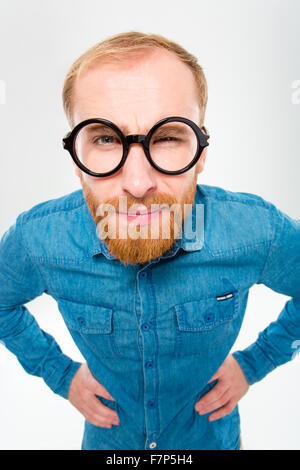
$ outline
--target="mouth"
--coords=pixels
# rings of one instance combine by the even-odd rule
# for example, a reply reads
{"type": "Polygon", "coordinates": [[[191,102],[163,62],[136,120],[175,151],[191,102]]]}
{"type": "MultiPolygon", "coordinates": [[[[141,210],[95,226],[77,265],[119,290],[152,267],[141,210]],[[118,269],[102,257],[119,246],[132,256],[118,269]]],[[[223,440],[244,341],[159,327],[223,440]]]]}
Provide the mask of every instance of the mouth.
{"type": "Polygon", "coordinates": [[[158,218],[163,209],[159,208],[157,209],[152,210],[150,209],[145,211],[145,209],[140,211],[138,210],[125,212],[121,211],[118,212],[119,216],[122,219],[132,223],[142,225],[149,224],[158,218]]]}
{"type": "Polygon", "coordinates": [[[119,211],[119,214],[127,214],[125,215],[130,216],[145,215],[152,214],[159,211],[160,209],[158,208],[153,210],[149,209],[145,210],[140,209],[142,210],[137,209],[133,211],[119,211]]]}

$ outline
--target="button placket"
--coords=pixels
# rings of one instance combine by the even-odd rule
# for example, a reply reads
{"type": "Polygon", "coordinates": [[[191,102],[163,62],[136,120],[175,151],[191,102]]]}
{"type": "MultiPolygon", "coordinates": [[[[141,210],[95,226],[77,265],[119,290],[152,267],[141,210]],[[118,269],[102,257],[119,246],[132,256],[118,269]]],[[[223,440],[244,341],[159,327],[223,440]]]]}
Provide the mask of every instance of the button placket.
{"type": "Polygon", "coordinates": [[[156,306],[151,283],[151,272],[143,271],[137,274],[138,293],[140,297],[141,311],[141,316],[140,331],[143,338],[143,347],[144,391],[144,406],[146,433],[146,439],[145,446],[147,449],[156,447],[157,443],[153,439],[155,433],[157,435],[159,427],[157,400],[156,396],[157,392],[157,371],[153,366],[156,360],[155,355],[157,348],[156,321],[156,306]],[[149,446],[151,442],[152,447],[149,446]]]}

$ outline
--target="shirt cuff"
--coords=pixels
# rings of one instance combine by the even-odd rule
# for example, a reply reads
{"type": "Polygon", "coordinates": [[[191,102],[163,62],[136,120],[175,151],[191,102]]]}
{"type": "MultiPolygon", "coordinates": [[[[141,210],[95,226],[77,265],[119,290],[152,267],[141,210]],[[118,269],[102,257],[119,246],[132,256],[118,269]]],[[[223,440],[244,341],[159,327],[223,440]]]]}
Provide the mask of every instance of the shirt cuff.
{"type": "Polygon", "coordinates": [[[51,389],[55,393],[68,400],[68,394],[70,385],[73,378],[82,363],[74,361],[64,354],[60,354],[62,355],[55,362],[55,366],[52,367],[46,377],[43,377],[45,382],[51,389]]]}
{"type": "Polygon", "coordinates": [[[263,351],[261,347],[255,342],[245,349],[241,351],[236,351],[232,354],[238,362],[250,386],[262,379],[270,372],[276,368],[276,366],[263,351]]]}

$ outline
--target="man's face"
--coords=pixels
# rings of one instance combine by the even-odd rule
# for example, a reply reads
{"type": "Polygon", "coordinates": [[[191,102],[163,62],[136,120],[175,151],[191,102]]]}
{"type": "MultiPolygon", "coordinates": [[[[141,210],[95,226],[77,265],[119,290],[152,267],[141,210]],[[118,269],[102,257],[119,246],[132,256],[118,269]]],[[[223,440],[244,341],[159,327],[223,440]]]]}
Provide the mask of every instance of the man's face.
{"type": "MultiPolygon", "coordinates": [[[[198,174],[203,170],[206,156],[206,147],[195,166],[181,175],[166,175],[159,172],[150,165],[140,144],[131,144],[126,162],[118,172],[108,177],[97,178],[84,173],[74,164],[76,173],[80,178],[86,202],[93,218],[98,227],[98,233],[102,233],[101,223],[110,219],[116,230],[110,237],[103,238],[110,252],[121,261],[128,264],[144,263],[160,256],[172,246],[184,219],[188,214],[189,210],[184,211],[184,204],[193,204],[198,174]],[[126,202],[126,207],[129,212],[132,203],[141,206],[143,212],[153,204],[166,204],[170,207],[175,204],[181,208],[176,212],[165,209],[149,215],[141,215],[134,218],[118,212],[120,195],[126,202]],[[107,213],[99,212],[100,205],[108,202],[117,210],[107,218],[107,213]],[[129,230],[124,238],[124,227],[129,230]],[[138,231],[142,235],[137,238],[138,231]],[[169,229],[165,228],[168,222],[169,229]]],[[[73,117],[74,125],[84,120],[97,117],[109,120],[116,124],[125,134],[147,134],[151,127],[162,118],[173,116],[185,117],[199,124],[200,115],[194,78],[189,68],[170,52],[156,48],[147,53],[143,52],[120,63],[97,63],[82,73],[75,83],[73,117]]]]}

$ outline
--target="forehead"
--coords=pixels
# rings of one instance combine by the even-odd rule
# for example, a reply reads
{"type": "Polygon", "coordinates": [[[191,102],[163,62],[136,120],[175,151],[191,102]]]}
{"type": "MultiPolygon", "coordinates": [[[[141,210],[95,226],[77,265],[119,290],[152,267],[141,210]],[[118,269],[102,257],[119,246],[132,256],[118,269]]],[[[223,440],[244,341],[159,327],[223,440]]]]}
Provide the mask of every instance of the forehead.
{"type": "Polygon", "coordinates": [[[191,69],[179,59],[175,54],[160,48],[155,48],[150,50],[136,52],[125,57],[120,61],[105,61],[101,60],[95,61],[82,71],[75,81],[73,96],[73,112],[75,124],[82,120],[94,117],[103,117],[119,124],[137,125],[141,126],[153,124],[164,117],[177,115],[197,120],[199,112],[197,88],[194,76],[191,69]]]}

